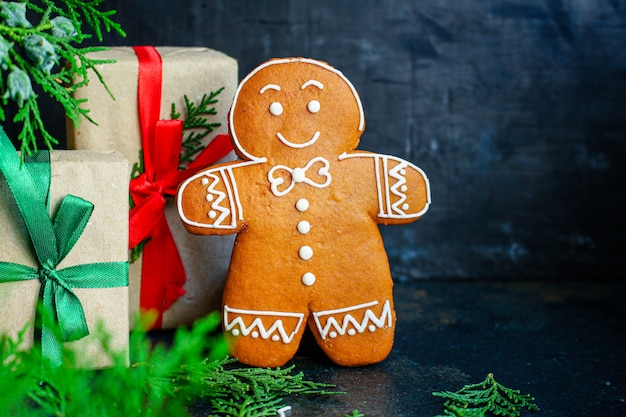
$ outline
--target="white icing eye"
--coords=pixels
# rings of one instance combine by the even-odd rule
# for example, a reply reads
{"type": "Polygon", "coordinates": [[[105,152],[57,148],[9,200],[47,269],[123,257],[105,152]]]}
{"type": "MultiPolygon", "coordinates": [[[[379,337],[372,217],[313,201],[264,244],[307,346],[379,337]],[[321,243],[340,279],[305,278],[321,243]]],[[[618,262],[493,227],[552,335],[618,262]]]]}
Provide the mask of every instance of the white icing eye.
{"type": "Polygon", "coordinates": [[[311,100],[307,105],[308,110],[312,113],[316,113],[320,111],[320,106],[321,108],[319,101],[315,100],[311,100]]]}
{"type": "Polygon", "coordinates": [[[269,106],[269,110],[272,115],[276,116],[280,116],[283,112],[283,107],[281,103],[279,102],[274,102],[269,106]]]}

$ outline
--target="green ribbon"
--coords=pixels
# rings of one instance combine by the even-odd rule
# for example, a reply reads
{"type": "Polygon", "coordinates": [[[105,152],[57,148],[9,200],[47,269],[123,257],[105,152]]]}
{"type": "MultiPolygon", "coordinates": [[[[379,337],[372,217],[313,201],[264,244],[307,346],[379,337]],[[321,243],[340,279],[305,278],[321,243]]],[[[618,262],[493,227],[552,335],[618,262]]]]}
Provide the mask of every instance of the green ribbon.
{"type": "Polygon", "coordinates": [[[0,170],[17,205],[28,231],[39,265],[37,269],[28,266],[7,262],[0,262],[0,283],[39,279],[41,283],[39,298],[43,312],[38,309],[36,317],[36,328],[40,329],[40,342],[43,356],[58,367],[63,361],[63,342],[79,340],[89,334],[83,308],[72,288],[107,288],[128,286],[128,262],[110,262],[83,264],[58,270],[57,266],[72,249],[80,237],[93,211],[93,203],[72,195],[65,195],[52,220],[49,214],[50,163],[49,152],[37,152],[22,163],[17,152],[0,126],[0,170]],[[46,314],[50,316],[52,323],[46,320],[46,314]]]}

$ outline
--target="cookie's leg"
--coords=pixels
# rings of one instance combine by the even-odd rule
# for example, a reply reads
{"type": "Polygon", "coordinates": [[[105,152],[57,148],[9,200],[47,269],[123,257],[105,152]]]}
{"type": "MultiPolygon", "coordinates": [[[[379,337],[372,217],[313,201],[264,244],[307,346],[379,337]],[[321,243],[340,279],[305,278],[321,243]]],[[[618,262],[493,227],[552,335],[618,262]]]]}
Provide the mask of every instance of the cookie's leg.
{"type": "Polygon", "coordinates": [[[241,362],[249,365],[263,367],[273,367],[282,366],[294,356],[297,350],[305,328],[306,314],[292,312],[246,309],[224,304],[224,326],[225,336],[232,356],[236,358],[241,362]]]}
{"type": "Polygon", "coordinates": [[[359,304],[346,306],[339,306],[335,309],[313,312],[309,320],[309,324],[319,345],[334,363],[345,366],[360,366],[379,362],[385,359],[391,351],[394,336],[395,320],[395,314],[391,297],[387,299],[375,300],[359,304]]]}

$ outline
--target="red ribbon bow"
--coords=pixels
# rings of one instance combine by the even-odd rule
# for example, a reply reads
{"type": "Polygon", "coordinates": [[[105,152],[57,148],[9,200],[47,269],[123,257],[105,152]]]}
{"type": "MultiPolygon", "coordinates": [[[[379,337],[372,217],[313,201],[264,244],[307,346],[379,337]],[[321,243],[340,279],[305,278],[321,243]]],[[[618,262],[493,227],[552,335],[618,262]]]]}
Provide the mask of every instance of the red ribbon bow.
{"type": "Polygon", "coordinates": [[[133,48],[138,58],[139,65],[138,76],[138,104],[144,165],[144,173],[130,182],[130,193],[135,205],[130,212],[130,228],[129,245],[131,249],[144,240],[149,238],[143,249],[142,275],[140,303],[142,311],[156,311],[158,315],[152,327],[161,328],[163,313],[181,296],[185,293],[183,288],[186,281],[186,272],[166,219],[164,211],[167,195],[175,195],[178,184],[192,175],[197,169],[210,164],[222,158],[233,149],[228,135],[219,135],[183,170],[179,170],[179,160],[182,144],[183,124],[182,120],[160,120],[162,77],[162,59],[156,48],[149,46],[139,46],[133,48]]]}

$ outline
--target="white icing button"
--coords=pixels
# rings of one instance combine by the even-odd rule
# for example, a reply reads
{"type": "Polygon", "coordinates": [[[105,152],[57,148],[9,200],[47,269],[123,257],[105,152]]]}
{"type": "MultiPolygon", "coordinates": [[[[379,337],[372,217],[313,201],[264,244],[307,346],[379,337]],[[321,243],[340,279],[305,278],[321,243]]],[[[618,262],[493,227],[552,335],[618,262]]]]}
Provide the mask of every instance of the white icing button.
{"type": "Polygon", "coordinates": [[[401,189],[402,192],[406,192],[408,189],[409,188],[405,185],[404,184],[401,188],[401,189]]]}
{"type": "Polygon", "coordinates": [[[209,181],[207,178],[202,178],[201,182],[202,184],[203,185],[207,185],[209,181]]]}
{"type": "Polygon", "coordinates": [[[370,332],[374,332],[376,329],[377,328],[373,325],[369,325],[368,328],[368,329],[370,332]]]}
{"type": "Polygon", "coordinates": [[[299,257],[303,260],[308,260],[312,258],[313,254],[313,249],[309,246],[301,246],[299,250],[299,257]]]}
{"type": "Polygon", "coordinates": [[[306,234],[310,232],[311,226],[309,222],[305,220],[303,220],[298,223],[297,228],[298,232],[302,234],[306,234]]]}
{"type": "Polygon", "coordinates": [[[406,203],[402,205],[402,209],[406,211],[407,210],[409,209],[409,205],[410,204],[406,203]]]}
{"type": "Polygon", "coordinates": [[[400,174],[404,176],[405,174],[406,176],[406,171],[405,169],[401,169],[400,172],[400,174]]]}
{"type": "Polygon", "coordinates": [[[303,198],[301,199],[299,199],[296,203],[296,209],[301,212],[305,212],[309,207],[309,201],[303,198]]]}
{"type": "Polygon", "coordinates": [[[350,336],[354,336],[356,334],[356,330],[354,329],[350,329],[349,328],[348,333],[350,336]]]}
{"type": "Polygon", "coordinates": [[[301,279],[303,284],[307,286],[311,286],[315,283],[316,279],[315,275],[313,273],[309,272],[308,272],[304,274],[303,275],[301,279]]]}
{"type": "Polygon", "coordinates": [[[271,339],[276,342],[280,340],[280,336],[278,335],[273,335],[271,339]]]}
{"type": "Polygon", "coordinates": [[[238,329],[233,329],[231,332],[233,336],[239,336],[240,333],[238,329]]]}
{"type": "Polygon", "coordinates": [[[337,337],[337,333],[333,331],[329,333],[329,335],[331,338],[335,338],[337,337]]]}
{"type": "Polygon", "coordinates": [[[211,210],[208,214],[209,218],[214,219],[217,215],[217,213],[215,211],[211,210]]]}
{"type": "Polygon", "coordinates": [[[308,103],[307,108],[311,113],[315,113],[319,112],[321,107],[319,101],[315,100],[312,100],[308,103]]]}
{"type": "Polygon", "coordinates": [[[213,199],[214,198],[212,194],[207,194],[206,196],[206,200],[209,202],[211,202],[213,199]]]}
{"type": "Polygon", "coordinates": [[[305,171],[301,168],[294,168],[292,172],[292,178],[294,182],[299,183],[303,182],[306,178],[305,171]]]}
{"type": "Polygon", "coordinates": [[[259,337],[259,333],[256,331],[255,331],[251,333],[252,338],[257,338],[259,337]]]}
{"type": "Polygon", "coordinates": [[[280,116],[283,112],[283,107],[280,102],[272,102],[269,108],[270,113],[275,116],[280,116]]]}

